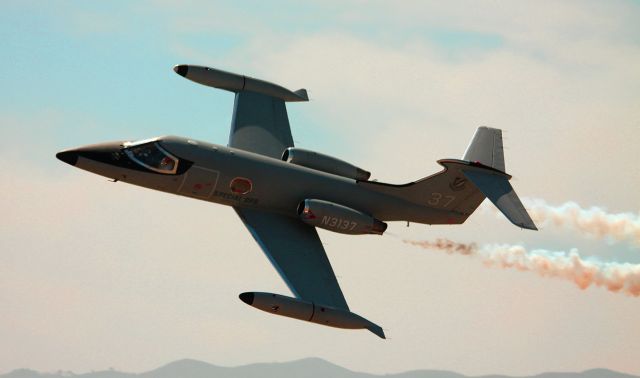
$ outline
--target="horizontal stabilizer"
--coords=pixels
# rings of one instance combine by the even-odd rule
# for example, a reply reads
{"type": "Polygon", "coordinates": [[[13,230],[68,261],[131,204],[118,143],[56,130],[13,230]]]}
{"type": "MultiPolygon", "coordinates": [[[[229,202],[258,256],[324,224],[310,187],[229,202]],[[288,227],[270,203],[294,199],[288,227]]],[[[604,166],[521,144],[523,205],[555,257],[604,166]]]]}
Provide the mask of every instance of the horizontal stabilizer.
{"type": "Polygon", "coordinates": [[[508,181],[508,176],[500,173],[477,169],[470,169],[468,170],[463,170],[463,174],[508,218],[512,223],[520,227],[533,230],[537,230],[537,228],[524,207],[513,188],[508,181]]]}
{"type": "Polygon", "coordinates": [[[382,327],[379,326],[375,324],[371,323],[371,325],[367,327],[367,329],[376,335],[383,339],[386,339],[386,337],[382,328],[382,327]]]}

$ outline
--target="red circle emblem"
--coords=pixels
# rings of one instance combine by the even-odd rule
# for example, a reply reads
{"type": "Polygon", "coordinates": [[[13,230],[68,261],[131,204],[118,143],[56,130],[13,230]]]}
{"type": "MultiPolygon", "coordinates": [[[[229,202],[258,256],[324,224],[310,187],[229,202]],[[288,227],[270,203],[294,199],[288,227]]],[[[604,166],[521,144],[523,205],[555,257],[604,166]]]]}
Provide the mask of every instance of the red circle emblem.
{"type": "Polygon", "coordinates": [[[240,194],[245,194],[249,193],[252,189],[252,183],[250,179],[239,177],[235,177],[230,183],[230,188],[233,193],[240,194]]]}

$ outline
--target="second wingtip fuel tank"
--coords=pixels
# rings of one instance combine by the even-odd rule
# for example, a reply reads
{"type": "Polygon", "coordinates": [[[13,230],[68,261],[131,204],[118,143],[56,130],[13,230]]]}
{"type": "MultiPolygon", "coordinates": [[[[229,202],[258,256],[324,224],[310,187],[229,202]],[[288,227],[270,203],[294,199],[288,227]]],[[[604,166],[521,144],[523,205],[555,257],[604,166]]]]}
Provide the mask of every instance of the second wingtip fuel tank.
{"type": "Polygon", "coordinates": [[[367,329],[384,340],[386,337],[382,328],[376,324],[350,311],[317,304],[307,301],[272,293],[262,292],[244,292],[239,295],[239,298],[248,305],[269,313],[337,328],[350,329],[367,329]]]}

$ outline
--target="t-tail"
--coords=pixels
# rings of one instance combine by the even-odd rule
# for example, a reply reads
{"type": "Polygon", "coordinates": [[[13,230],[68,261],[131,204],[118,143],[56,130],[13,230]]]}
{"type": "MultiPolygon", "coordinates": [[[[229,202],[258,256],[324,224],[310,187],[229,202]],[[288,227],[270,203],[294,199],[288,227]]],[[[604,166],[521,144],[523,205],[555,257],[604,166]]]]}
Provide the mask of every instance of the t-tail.
{"type": "Polygon", "coordinates": [[[478,127],[462,159],[471,164],[473,169],[462,169],[464,176],[472,182],[512,223],[525,229],[538,230],[509,182],[511,176],[506,174],[501,130],[487,127],[478,127]]]}
{"type": "Polygon", "coordinates": [[[399,213],[387,214],[382,220],[408,220],[429,224],[462,224],[487,197],[513,224],[526,229],[538,230],[509,182],[511,176],[505,172],[505,165],[501,130],[481,126],[476,131],[462,159],[442,159],[437,162],[446,169],[438,173],[415,182],[403,185],[391,185],[368,181],[359,183],[370,189],[402,198],[416,206],[399,213]]]}

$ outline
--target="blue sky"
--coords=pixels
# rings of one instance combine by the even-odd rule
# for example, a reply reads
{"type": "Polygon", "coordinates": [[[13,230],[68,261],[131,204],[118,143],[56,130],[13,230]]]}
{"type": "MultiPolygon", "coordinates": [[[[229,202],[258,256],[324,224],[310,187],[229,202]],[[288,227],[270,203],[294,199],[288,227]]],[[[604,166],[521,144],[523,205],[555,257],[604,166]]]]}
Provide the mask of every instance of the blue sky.
{"type": "MultiPolygon", "coordinates": [[[[12,72],[4,71],[2,79],[11,90],[2,92],[2,112],[19,115],[52,112],[60,115],[74,124],[49,132],[61,141],[67,141],[70,145],[81,144],[88,140],[126,136],[134,139],[158,133],[180,133],[202,138],[214,136],[221,141],[225,140],[232,98],[226,94],[210,92],[208,98],[174,77],[171,68],[180,55],[167,49],[167,41],[174,38],[161,20],[143,16],[140,12],[119,12],[123,5],[110,4],[50,2],[24,6],[20,2],[2,14],[2,38],[5,42],[5,62],[12,72]],[[196,102],[200,105],[191,107],[188,120],[174,109],[196,102]],[[199,117],[206,120],[206,124],[194,124],[199,117]],[[103,127],[91,127],[97,119],[103,127]]],[[[225,51],[231,42],[221,39],[200,44],[201,48],[225,51]]]]}
{"type": "MultiPolygon", "coordinates": [[[[351,308],[388,328],[392,338],[385,345],[363,335],[261,316],[237,300],[237,292],[261,290],[287,294],[287,290],[231,210],[108,182],[64,165],[53,157],[58,150],[102,141],[172,134],[226,144],[233,100],[230,93],[199,86],[176,75],[170,68],[179,63],[201,64],[270,80],[292,89],[308,88],[311,102],[287,106],[296,144],[337,156],[372,171],[375,179],[404,183],[438,171],[437,159],[461,156],[476,126],[487,125],[505,129],[506,166],[521,197],[541,198],[554,205],[574,200],[584,207],[599,206],[612,213],[638,214],[640,120],[640,32],[637,1],[590,2],[405,2],[400,5],[382,2],[242,2],[14,2],[0,4],[0,33],[3,68],[0,72],[1,159],[8,167],[0,204],[5,214],[0,233],[0,299],[6,306],[0,317],[0,351],[0,372],[22,367],[84,371],[112,366],[138,372],[185,356],[225,365],[319,356],[353,369],[384,373],[420,368],[450,369],[469,374],[532,374],[547,370],[579,370],[594,367],[608,367],[638,374],[638,299],[592,287],[582,292],[569,282],[513,271],[486,268],[476,260],[416,250],[390,238],[354,238],[323,232],[322,237],[351,308]]],[[[462,242],[522,244],[532,249],[580,250],[581,255],[608,261],[640,263],[637,244],[584,237],[574,230],[550,226],[535,234],[519,231],[489,209],[475,214],[464,227],[406,227],[395,223],[389,230],[412,240],[446,237],[462,242]]]]}
{"type": "MultiPolygon", "coordinates": [[[[1,21],[0,32],[5,43],[5,65],[12,68],[3,72],[1,78],[7,90],[2,92],[2,111],[11,114],[30,114],[48,112],[59,112],[76,124],[51,132],[72,145],[82,143],[91,138],[112,138],[126,135],[135,139],[158,133],[176,133],[225,142],[232,98],[228,94],[190,86],[171,74],[170,67],[184,57],[174,46],[210,53],[221,63],[236,50],[248,44],[256,25],[246,30],[239,22],[227,30],[205,30],[182,28],[171,16],[175,11],[184,18],[195,8],[194,4],[186,10],[176,5],[167,10],[154,8],[154,4],[139,3],[126,6],[128,2],[92,3],[47,2],[43,3],[8,2],[4,6],[1,21]],[[89,129],[80,125],[88,115],[109,127],[89,129]],[[189,112],[176,112],[175,107],[187,108],[189,112]]],[[[237,9],[228,4],[211,7],[258,24],[257,29],[267,28],[271,33],[283,33],[288,35],[342,32],[374,39],[383,46],[401,43],[407,38],[428,40],[436,44],[444,53],[453,57],[458,53],[497,48],[502,44],[501,36],[422,25],[408,28],[401,35],[373,27],[369,22],[326,22],[334,17],[332,7],[284,2],[275,7],[288,11],[268,13],[274,6],[256,2],[237,9]]],[[[295,107],[289,110],[293,117],[299,117],[314,130],[318,124],[295,107]]],[[[325,133],[311,133],[313,139],[324,138],[325,133]]]]}

